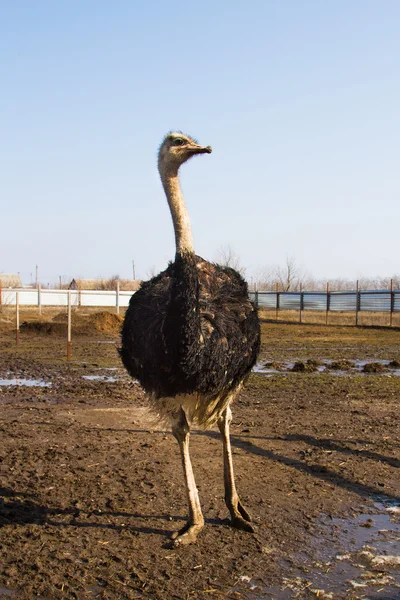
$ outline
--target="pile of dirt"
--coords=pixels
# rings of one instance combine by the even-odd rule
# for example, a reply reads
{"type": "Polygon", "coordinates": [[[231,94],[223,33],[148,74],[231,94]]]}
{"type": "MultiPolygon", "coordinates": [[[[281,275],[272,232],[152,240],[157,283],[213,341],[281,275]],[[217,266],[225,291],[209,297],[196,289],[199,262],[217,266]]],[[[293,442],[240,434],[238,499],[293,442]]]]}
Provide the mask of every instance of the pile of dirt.
{"type": "Polygon", "coordinates": [[[105,311],[95,313],[89,317],[89,322],[92,328],[98,331],[108,333],[118,333],[120,330],[122,324],[123,318],[119,315],[105,311]]]}
{"type": "MultiPolygon", "coordinates": [[[[91,335],[98,332],[109,334],[119,333],[123,319],[120,315],[106,311],[102,311],[85,316],[74,313],[72,316],[72,335],[91,335]]],[[[68,319],[67,314],[63,312],[57,315],[50,321],[35,321],[31,322],[25,321],[20,325],[20,332],[50,335],[52,334],[61,335],[67,335],[68,319]]]]}
{"type": "Polygon", "coordinates": [[[395,360],[390,361],[389,365],[387,365],[391,368],[397,369],[400,368],[400,361],[395,359],[395,360]]]}
{"type": "Polygon", "coordinates": [[[383,364],[378,362],[372,362],[364,365],[363,370],[363,372],[368,373],[382,373],[386,371],[387,371],[387,367],[383,364]]]}
{"type": "Polygon", "coordinates": [[[68,315],[66,312],[63,312],[59,313],[55,316],[54,316],[52,321],[58,323],[67,323],[68,321],[68,315]]]}
{"type": "Polygon", "coordinates": [[[340,360],[334,361],[326,366],[329,369],[336,370],[347,371],[353,368],[354,367],[354,363],[353,362],[346,359],[342,359],[340,360]]]}
{"type": "Polygon", "coordinates": [[[24,333],[30,333],[50,335],[53,334],[66,335],[67,331],[67,324],[50,322],[48,321],[36,321],[32,322],[24,321],[20,326],[20,331],[24,333]]]}
{"type": "Polygon", "coordinates": [[[285,370],[285,365],[282,363],[278,361],[268,361],[264,364],[264,368],[268,369],[272,369],[277,371],[281,371],[285,370]]]}
{"type": "Polygon", "coordinates": [[[305,362],[301,361],[297,361],[294,365],[291,370],[294,372],[297,372],[310,373],[318,371],[318,367],[322,365],[321,364],[320,361],[315,360],[311,359],[309,359],[305,362]]]}

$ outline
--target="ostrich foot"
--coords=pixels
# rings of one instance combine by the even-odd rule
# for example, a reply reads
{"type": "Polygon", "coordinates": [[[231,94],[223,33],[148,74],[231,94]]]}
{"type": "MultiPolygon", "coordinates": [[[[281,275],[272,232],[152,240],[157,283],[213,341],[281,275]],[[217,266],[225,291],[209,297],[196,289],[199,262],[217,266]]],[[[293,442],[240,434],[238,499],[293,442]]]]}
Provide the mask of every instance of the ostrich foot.
{"type": "Polygon", "coordinates": [[[231,526],[237,529],[245,531],[252,533],[255,533],[255,527],[251,523],[252,519],[250,515],[240,502],[238,502],[237,507],[231,510],[231,526]]]}
{"type": "Polygon", "coordinates": [[[188,545],[197,541],[197,536],[204,527],[204,523],[195,524],[188,522],[183,528],[178,531],[174,532],[171,537],[173,541],[172,543],[172,547],[177,547],[183,545],[188,545]]]}
{"type": "Polygon", "coordinates": [[[248,512],[243,506],[239,500],[237,507],[238,510],[240,514],[246,521],[250,522],[252,521],[252,517],[251,516],[248,512]]]}

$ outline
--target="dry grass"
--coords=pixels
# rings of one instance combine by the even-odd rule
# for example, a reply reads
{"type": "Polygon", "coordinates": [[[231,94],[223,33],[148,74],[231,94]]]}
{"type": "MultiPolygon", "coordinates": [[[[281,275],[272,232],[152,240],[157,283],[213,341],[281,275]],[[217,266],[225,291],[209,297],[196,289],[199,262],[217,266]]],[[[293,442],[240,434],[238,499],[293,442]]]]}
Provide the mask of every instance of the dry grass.
{"type": "MultiPolygon", "coordinates": [[[[294,323],[327,325],[356,326],[356,312],[336,312],[330,311],[328,314],[324,311],[302,311],[300,316],[300,311],[288,310],[280,310],[280,311],[260,309],[259,313],[261,318],[268,321],[294,323]]],[[[382,312],[358,312],[358,326],[390,327],[390,313],[382,312]]],[[[400,313],[393,313],[391,327],[400,327],[400,313]]]]}
{"type": "MultiPolygon", "coordinates": [[[[64,314],[67,315],[67,307],[42,307],[41,313],[37,307],[20,307],[19,314],[20,323],[25,321],[32,322],[50,322],[64,314]]],[[[16,320],[16,311],[15,306],[3,306],[0,312],[0,329],[14,328],[16,320]]],[[[72,307],[72,319],[75,316],[85,318],[100,312],[106,312],[116,314],[116,309],[109,307],[72,307]]],[[[125,313],[126,308],[120,308],[119,314],[123,317],[125,313]]]]}
{"type": "MultiPolygon", "coordinates": [[[[293,323],[348,326],[356,326],[356,316],[355,312],[336,312],[330,311],[327,316],[326,311],[302,311],[301,316],[299,311],[291,310],[280,310],[277,315],[275,310],[260,309],[259,313],[261,319],[271,322],[293,323]]],[[[42,307],[41,314],[37,307],[26,306],[28,307],[20,306],[20,323],[24,320],[31,321],[50,321],[61,313],[67,312],[67,307],[42,307]]],[[[373,326],[390,327],[390,313],[384,312],[358,312],[358,326],[373,326]]],[[[111,313],[116,313],[116,309],[109,307],[73,307],[73,314],[85,317],[104,310],[111,313]]],[[[2,306],[0,309],[0,327],[8,323],[11,324],[15,323],[15,306],[2,306]]],[[[400,327],[400,313],[393,313],[392,318],[392,327],[400,327]]],[[[124,316],[126,308],[120,307],[119,315],[124,316]]]]}
{"type": "Polygon", "coordinates": [[[400,328],[355,327],[308,324],[290,323],[274,323],[263,321],[262,326],[262,345],[260,357],[260,361],[321,359],[340,360],[400,360],[400,328]]]}

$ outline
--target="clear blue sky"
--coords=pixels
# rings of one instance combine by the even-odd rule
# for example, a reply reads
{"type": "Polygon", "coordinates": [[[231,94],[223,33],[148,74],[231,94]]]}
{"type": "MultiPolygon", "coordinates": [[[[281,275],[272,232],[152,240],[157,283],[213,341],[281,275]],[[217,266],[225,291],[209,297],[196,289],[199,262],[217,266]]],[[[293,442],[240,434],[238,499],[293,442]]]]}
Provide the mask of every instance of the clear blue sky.
{"type": "Polygon", "coordinates": [[[214,261],[221,246],[231,246],[251,276],[261,268],[284,263],[288,255],[317,278],[388,276],[400,272],[399,231],[400,69],[399,0],[252,0],[154,1],[116,0],[17,0],[0,3],[0,194],[1,201],[0,272],[20,272],[26,284],[37,263],[43,284],[67,277],[131,276],[133,259],[139,278],[162,269],[174,255],[174,238],[168,210],[156,169],[156,151],[163,136],[169,129],[180,129],[213,146],[213,154],[194,159],[182,168],[182,184],[190,212],[197,254],[214,261]]]}

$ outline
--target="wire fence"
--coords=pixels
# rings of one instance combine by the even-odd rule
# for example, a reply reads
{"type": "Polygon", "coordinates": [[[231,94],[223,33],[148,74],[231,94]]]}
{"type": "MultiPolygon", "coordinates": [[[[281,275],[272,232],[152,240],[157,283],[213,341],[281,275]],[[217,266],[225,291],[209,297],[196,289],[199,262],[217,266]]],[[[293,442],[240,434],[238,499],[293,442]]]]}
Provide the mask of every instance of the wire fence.
{"type": "Polygon", "coordinates": [[[400,290],[357,290],[353,291],[320,291],[288,292],[266,291],[250,291],[250,297],[260,309],[267,311],[274,311],[277,319],[280,311],[298,311],[300,320],[304,311],[314,311],[325,312],[327,323],[329,313],[354,313],[357,326],[359,313],[389,313],[390,325],[392,325],[394,313],[400,313],[400,290]]]}
{"type": "MultiPolygon", "coordinates": [[[[400,312],[400,290],[389,290],[317,291],[286,292],[270,291],[249,291],[250,297],[261,310],[274,311],[277,319],[280,312],[285,311],[295,311],[299,313],[299,320],[302,321],[302,314],[307,311],[325,312],[327,323],[329,313],[354,313],[357,326],[359,313],[388,313],[390,317],[390,325],[392,325],[393,315],[400,312]]],[[[20,307],[50,307],[101,307],[115,308],[118,314],[121,308],[126,308],[134,291],[120,290],[118,285],[116,290],[67,290],[45,289],[6,289],[0,287],[0,306],[14,306],[18,303],[20,307]]]]}

